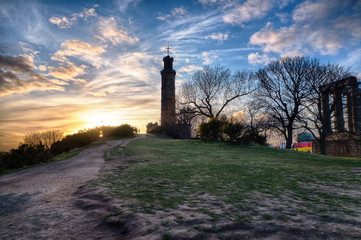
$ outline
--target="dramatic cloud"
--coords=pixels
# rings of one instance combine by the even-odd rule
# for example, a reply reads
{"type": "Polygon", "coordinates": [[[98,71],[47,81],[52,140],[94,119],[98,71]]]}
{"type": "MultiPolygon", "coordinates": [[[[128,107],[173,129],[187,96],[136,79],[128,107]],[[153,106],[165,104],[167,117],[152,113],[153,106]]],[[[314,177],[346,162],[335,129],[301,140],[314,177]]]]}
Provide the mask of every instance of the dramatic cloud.
{"type": "Polygon", "coordinates": [[[136,37],[131,37],[129,33],[124,29],[119,29],[118,26],[116,19],[113,17],[109,17],[111,18],[101,18],[97,30],[98,34],[96,38],[104,42],[110,42],[114,45],[125,42],[125,43],[134,44],[138,42],[140,40],[136,37]]]}
{"type": "Polygon", "coordinates": [[[261,18],[265,16],[272,7],[273,5],[271,0],[248,0],[242,4],[234,6],[230,11],[223,16],[223,18],[224,22],[236,25],[243,25],[243,24],[252,20],[261,18]]]}
{"type": "Polygon", "coordinates": [[[309,54],[314,51],[321,53],[323,55],[332,55],[337,54],[340,49],[347,45],[359,43],[361,39],[361,14],[353,1],[337,1],[339,0],[329,1],[324,0],[316,2],[311,2],[307,1],[298,5],[292,13],[294,24],[288,27],[282,27],[276,30],[271,23],[267,23],[265,27],[251,36],[250,41],[251,45],[257,45],[263,47],[264,52],[272,52],[279,53],[283,55],[290,53],[300,53],[309,54]],[[346,15],[345,8],[354,10],[346,15]]]}
{"type": "Polygon", "coordinates": [[[204,38],[209,39],[211,39],[219,41],[221,43],[226,40],[227,40],[229,35],[227,34],[229,33],[213,33],[215,34],[208,35],[204,38]]]}
{"type": "Polygon", "coordinates": [[[163,21],[168,21],[174,18],[179,18],[184,16],[188,13],[187,12],[183,6],[178,7],[180,8],[175,8],[169,13],[171,14],[166,14],[160,13],[158,14],[157,19],[163,21]]]}
{"type": "Polygon", "coordinates": [[[53,90],[63,91],[64,88],[55,84],[48,79],[34,71],[34,61],[32,57],[28,55],[10,56],[4,55],[0,55],[0,96],[9,95],[15,93],[24,93],[36,90],[40,91],[53,90]]]}
{"type": "Polygon", "coordinates": [[[68,40],[61,44],[62,49],[57,51],[51,59],[55,61],[66,62],[68,61],[67,57],[76,57],[80,59],[89,63],[98,68],[102,65],[102,59],[100,55],[104,53],[105,53],[105,49],[101,46],[94,44],[83,42],[79,40],[68,40]]]}
{"type": "Polygon", "coordinates": [[[97,15],[94,8],[89,8],[91,9],[84,9],[84,11],[80,13],[76,13],[74,14],[69,18],[64,16],[62,17],[51,17],[49,20],[49,22],[56,25],[60,28],[64,29],[66,28],[70,28],[78,19],[82,19],[86,20],[90,17],[94,17],[97,16],[97,15]]]}

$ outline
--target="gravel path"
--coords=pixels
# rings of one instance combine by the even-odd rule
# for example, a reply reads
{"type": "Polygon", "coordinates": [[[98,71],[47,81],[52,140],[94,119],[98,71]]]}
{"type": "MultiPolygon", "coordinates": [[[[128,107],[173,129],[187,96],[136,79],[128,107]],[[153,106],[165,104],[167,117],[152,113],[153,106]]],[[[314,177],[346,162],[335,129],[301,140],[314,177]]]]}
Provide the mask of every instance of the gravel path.
{"type": "Polygon", "coordinates": [[[99,226],[99,219],[91,216],[87,211],[76,206],[78,196],[74,194],[80,187],[97,178],[98,171],[100,170],[104,163],[103,155],[106,150],[121,144],[125,145],[133,139],[131,139],[109,141],[105,144],[94,146],[85,150],[76,156],[64,161],[49,164],[28,169],[0,177],[0,239],[111,239],[115,238],[113,232],[99,226]]]}

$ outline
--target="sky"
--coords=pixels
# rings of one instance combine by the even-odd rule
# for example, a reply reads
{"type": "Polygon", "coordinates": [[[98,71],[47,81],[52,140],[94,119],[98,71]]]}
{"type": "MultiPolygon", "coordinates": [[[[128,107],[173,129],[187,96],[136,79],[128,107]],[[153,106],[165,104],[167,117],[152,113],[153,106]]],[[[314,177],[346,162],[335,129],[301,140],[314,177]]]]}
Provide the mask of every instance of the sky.
{"type": "Polygon", "coordinates": [[[180,87],[181,83],[190,79],[195,72],[202,69],[204,65],[220,65],[233,71],[240,70],[254,71],[281,57],[301,55],[319,59],[323,63],[339,63],[350,68],[357,78],[361,78],[361,0],[324,0],[306,1],[284,0],[193,0],[185,1],[161,0],[67,1],[0,0],[0,151],[17,147],[21,139],[29,132],[59,129],[66,133],[73,133],[80,129],[104,125],[117,125],[128,123],[139,128],[144,132],[147,122],[160,122],[160,91],[162,59],[167,53],[166,48],[169,40],[170,54],[174,59],[174,68],[177,72],[176,79],[176,89],[180,87]]]}

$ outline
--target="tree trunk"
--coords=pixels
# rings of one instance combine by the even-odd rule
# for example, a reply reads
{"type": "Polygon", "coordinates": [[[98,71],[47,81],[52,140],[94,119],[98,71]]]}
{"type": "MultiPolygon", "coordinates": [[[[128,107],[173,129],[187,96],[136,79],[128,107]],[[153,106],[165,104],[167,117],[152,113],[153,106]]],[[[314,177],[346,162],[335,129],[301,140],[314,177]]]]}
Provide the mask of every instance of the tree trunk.
{"type": "Polygon", "coordinates": [[[286,146],[286,149],[291,149],[292,145],[293,131],[292,125],[291,127],[288,127],[287,130],[286,146]]]}
{"type": "Polygon", "coordinates": [[[320,154],[326,155],[326,136],[321,135],[319,139],[320,150],[320,154]]]}

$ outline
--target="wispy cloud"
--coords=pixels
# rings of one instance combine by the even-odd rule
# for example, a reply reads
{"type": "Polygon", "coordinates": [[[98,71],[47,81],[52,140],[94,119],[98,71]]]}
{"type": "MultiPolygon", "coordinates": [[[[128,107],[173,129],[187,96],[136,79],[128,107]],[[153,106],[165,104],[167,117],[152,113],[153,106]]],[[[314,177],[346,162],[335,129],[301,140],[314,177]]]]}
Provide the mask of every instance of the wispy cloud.
{"type": "Polygon", "coordinates": [[[249,63],[254,65],[259,64],[266,64],[270,62],[271,60],[275,60],[273,59],[272,59],[266,54],[259,54],[257,51],[256,53],[252,53],[248,55],[248,61],[249,63]]]}
{"type": "Polygon", "coordinates": [[[65,63],[60,64],[56,67],[49,66],[49,75],[58,79],[67,81],[71,81],[79,83],[85,83],[86,81],[85,79],[79,78],[78,77],[83,75],[87,73],[86,70],[87,66],[85,65],[76,66],[76,65],[69,61],[65,63]]]}
{"type": "Polygon", "coordinates": [[[61,44],[61,49],[57,51],[51,59],[54,61],[64,62],[68,62],[69,61],[67,57],[76,57],[80,59],[89,63],[98,68],[102,65],[102,60],[101,55],[107,51],[102,47],[102,46],[94,44],[88,43],[78,40],[66,40],[65,42],[61,44]]]}
{"type": "Polygon", "coordinates": [[[97,33],[96,38],[102,41],[103,42],[109,42],[115,45],[125,42],[124,43],[134,44],[138,42],[140,40],[136,37],[132,37],[128,31],[124,28],[118,28],[119,25],[114,17],[110,17],[108,18],[100,18],[99,24],[97,28],[97,33]]]}
{"type": "Polygon", "coordinates": [[[347,55],[347,60],[346,60],[341,63],[348,67],[351,67],[351,70],[354,71],[358,78],[361,79],[361,60],[360,62],[361,56],[361,48],[358,48],[351,52],[347,55]]]}
{"type": "Polygon", "coordinates": [[[216,40],[221,43],[226,40],[228,39],[229,35],[228,33],[215,33],[205,36],[205,39],[211,39],[216,40]]]}
{"type": "Polygon", "coordinates": [[[223,16],[224,23],[228,23],[236,25],[243,25],[243,24],[252,20],[261,18],[265,16],[272,9],[273,5],[273,1],[271,0],[247,0],[247,1],[241,4],[237,4],[223,16]]]}
{"type": "Polygon", "coordinates": [[[70,17],[63,16],[61,17],[56,17],[54,16],[49,19],[49,22],[58,26],[59,28],[64,29],[69,28],[80,19],[86,20],[90,17],[96,17],[97,15],[97,14],[94,8],[89,8],[91,9],[85,9],[80,13],[75,13],[70,17]]]}
{"type": "Polygon", "coordinates": [[[222,26],[223,21],[218,11],[210,11],[212,12],[207,12],[203,14],[195,16],[191,16],[179,19],[173,22],[171,26],[167,25],[163,26],[160,30],[163,28],[161,37],[169,38],[176,42],[185,42],[189,44],[191,42],[195,42],[199,43],[204,41],[205,36],[209,35],[210,32],[214,32],[221,24],[222,26]]]}
{"type": "Polygon", "coordinates": [[[207,51],[203,52],[202,51],[203,65],[208,65],[212,64],[213,60],[219,57],[215,54],[216,53],[209,51],[211,52],[205,52],[207,51]]]}
{"type": "Polygon", "coordinates": [[[134,6],[135,6],[142,0],[123,0],[119,1],[114,1],[114,3],[116,6],[118,11],[122,13],[123,14],[127,11],[129,7],[134,6]]]}
{"type": "Polygon", "coordinates": [[[103,69],[97,72],[97,75],[93,77],[91,81],[84,87],[84,92],[88,92],[90,95],[102,97],[109,96],[119,96],[124,98],[124,100],[130,95],[140,94],[144,96],[149,96],[154,93],[155,89],[156,90],[159,77],[157,73],[159,72],[156,67],[156,60],[153,56],[139,52],[130,52],[132,53],[127,53],[120,56],[109,64],[103,69]]]}
{"type": "Polygon", "coordinates": [[[192,72],[198,71],[203,69],[203,67],[194,65],[187,65],[182,67],[177,71],[181,72],[185,72],[189,74],[194,73],[192,72]]]}
{"type": "Polygon", "coordinates": [[[44,17],[44,9],[43,5],[35,1],[2,1],[0,9],[0,16],[2,24],[0,32],[5,31],[6,28],[12,29],[16,29],[17,33],[16,35],[22,37],[22,41],[26,41],[33,44],[47,46],[47,47],[52,45],[58,40],[54,36],[55,34],[49,26],[48,21],[46,17],[44,17]]]}
{"type": "Polygon", "coordinates": [[[223,4],[231,2],[231,0],[198,0],[198,2],[204,6],[220,5],[224,5],[223,4]]]}
{"type": "Polygon", "coordinates": [[[178,7],[180,8],[176,8],[172,9],[170,13],[169,14],[159,13],[158,12],[158,16],[156,18],[161,21],[168,21],[174,18],[179,18],[184,16],[188,13],[187,12],[183,6],[178,7]]]}

